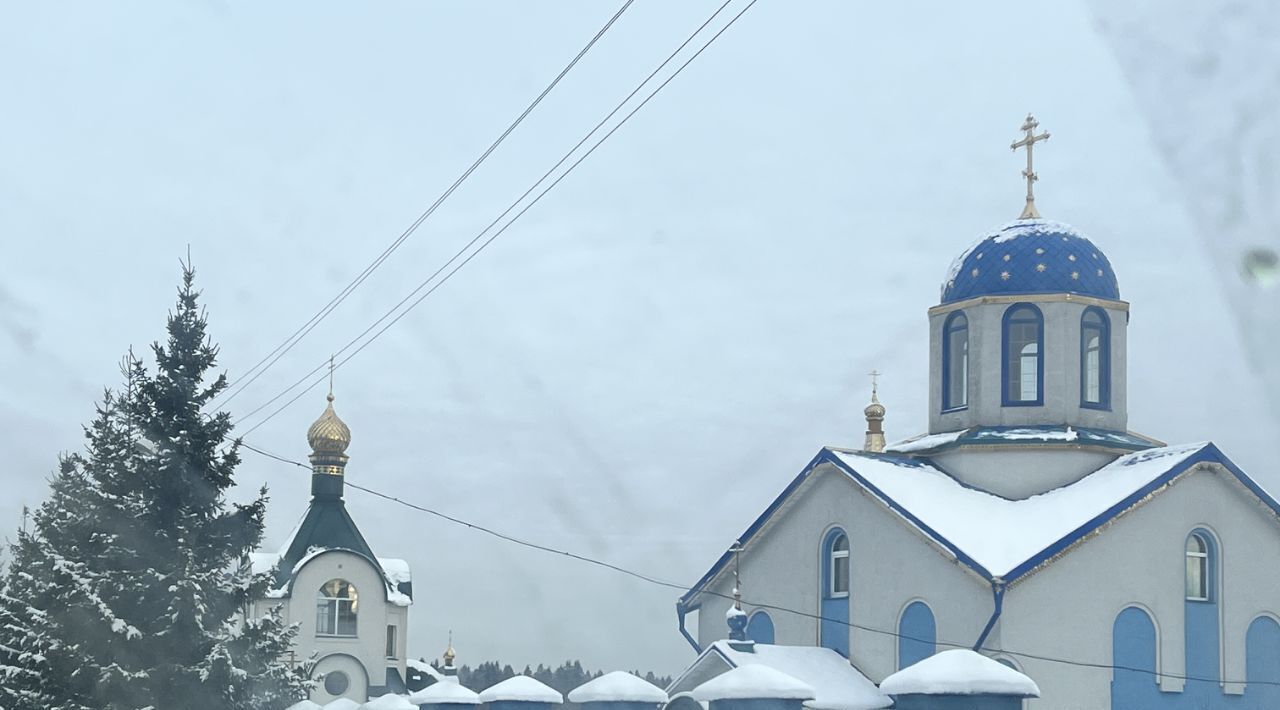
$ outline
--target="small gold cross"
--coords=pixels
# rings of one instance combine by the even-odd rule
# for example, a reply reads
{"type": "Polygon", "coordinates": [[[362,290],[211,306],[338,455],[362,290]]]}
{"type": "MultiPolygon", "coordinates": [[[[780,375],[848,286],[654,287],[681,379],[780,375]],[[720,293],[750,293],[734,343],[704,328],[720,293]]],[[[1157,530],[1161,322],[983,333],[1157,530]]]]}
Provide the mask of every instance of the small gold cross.
{"type": "Polygon", "coordinates": [[[1038,180],[1038,176],[1033,169],[1033,148],[1035,143],[1041,141],[1049,139],[1050,135],[1047,131],[1037,135],[1033,132],[1039,125],[1032,115],[1028,114],[1026,119],[1020,129],[1025,132],[1025,137],[1011,144],[1011,149],[1015,151],[1020,147],[1026,147],[1027,157],[1027,167],[1021,172],[1027,183],[1026,205],[1019,219],[1035,219],[1041,217],[1034,204],[1033,183],[1038,180]]]}

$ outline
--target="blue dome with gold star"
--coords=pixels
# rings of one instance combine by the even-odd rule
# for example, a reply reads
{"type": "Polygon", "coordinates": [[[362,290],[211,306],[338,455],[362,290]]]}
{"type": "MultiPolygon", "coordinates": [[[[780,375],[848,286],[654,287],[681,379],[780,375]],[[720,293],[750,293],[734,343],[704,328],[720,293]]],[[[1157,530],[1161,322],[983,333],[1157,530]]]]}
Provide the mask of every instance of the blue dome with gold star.
{"type": "Polygon", "coordinates": [[[1119,300],[1118,281],[1107,257],[1089,239],[1069,225],[1042,219],[1019,219],[986,236],[965,252],[953,263],[942,286],[941,303],[946,304],[981,296],[1053,293],[1071,293],[1112,300],[1119,300]]]}

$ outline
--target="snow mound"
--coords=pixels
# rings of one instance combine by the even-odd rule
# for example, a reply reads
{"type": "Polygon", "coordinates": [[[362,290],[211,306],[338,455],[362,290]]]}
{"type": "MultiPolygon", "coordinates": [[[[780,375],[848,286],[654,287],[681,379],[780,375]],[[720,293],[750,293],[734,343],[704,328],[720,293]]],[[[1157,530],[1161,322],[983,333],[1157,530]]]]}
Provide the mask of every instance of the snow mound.
{"type": "Polygon", "coordinates": [[[564,701],[560,693],[546,685],[528,676],[518,675],[494,685],[479,694],[479,702],[486,703],[497,701],[512,701],[560,704],[564,701]]]}
{"type": "Polygon", "coordinates": [[[891,706],[893,701],[877,688],[875,684],[838,653],[823,647],[756,644],[751,652],[736,650],[726,641],[717,641],[713,646],[714,650],[723,656],[735,667],[746,667],[754,665],[764,665],[799,680],[812,688],[816,696],[804,705],[814,710],[874,710],[891,706]]]}
{"type": "Polygon", "coordinates": [[[310,700],[304,700],[288,707],[286,710],[322,710],[320,705],[310,700]]]}
{"type": "Polygon", "coordinates": [[[880,690],[891,695],[924,694],[929,695],[966,695],[987,694],[1026,697],[1039,697],[1040,691],[1035,682],[1025,675],[994,660],[968,649],[952,649],[934,655],[887,677],[881,684],[880,690]]]}
{"type": "Polygon", "coordinates": [[[628,702],[661,704],[669,701],[665,691],[630,673],[619,671],[613,671],[586,683],[568,693],[568,700],[573,703],[604,702],[628,702]]]}
{"type": "Polygon", "coordinates": [[[411,659],[406,659],[406,666],[424,674],[438,681],[447,678],[427,661],[420,659],[411,659]]]}
{"type": "Polygon", "coordinates": [[[404,696],[392,693],[388,693],[370,700],[364,704],[359,706],[360,710],[417,710],[417,706],[409,701],[404,696]]]}
{"type": "Polygon", "coordinates": [[[437,682],[410,695],[408,700],[415,705],[432,704],[460,704],[475,705],[481,702],[477,693],[461,685],[456,677],[451,676],[443,678],[437,682]]]}
{"type": "Polygon", "coordinates": [[[360,706],[360,704],[348,698],[338,698],[324,705],[322,710],[357,710],[360,706]]]}
{"type": "Polygon", "coordinates": [[[738,667],[700,685],[692,691],[692,697],[696,700],[706,702],[721,700],[768,699],[813,700],[816,694],[811,686],[789,675],[765,665],[754,664],[738,667]]]}

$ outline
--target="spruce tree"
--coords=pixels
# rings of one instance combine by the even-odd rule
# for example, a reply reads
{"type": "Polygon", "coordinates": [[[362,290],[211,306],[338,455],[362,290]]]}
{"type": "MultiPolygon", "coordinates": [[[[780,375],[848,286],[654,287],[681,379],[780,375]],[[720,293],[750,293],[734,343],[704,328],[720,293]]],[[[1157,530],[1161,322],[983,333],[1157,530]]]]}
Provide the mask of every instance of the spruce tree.
{"type": "Polygon", "coordinates": [[[0,607],[0,670],[5,680],[4,710],[50,707],[93,710],[183,709],[192,710],[279,710],[306,696],[305,669],[288,667],[285,662],[295,632],[275,613],[259,619],[244,619],[249,601],[262,595],[269,577],[249,575],[245,560],[261,539],[266,501],[265,490],[248,504],[229,504],[227,497],[239,459],[229,414],[203,415],[203,407],[227,386],[224,376],[211,377],[218,351],[206,336],[206,320],[193,285],[195,272],[185,266],[177,306],[169,315],[166,342],[154,344],[155,373],[131,355],[126,360],[123,391],[106,395],[86,433],[86,452],[64,457],[51,482],[51,495],[35,514],[32,529],[19,534],[0,607]]]}

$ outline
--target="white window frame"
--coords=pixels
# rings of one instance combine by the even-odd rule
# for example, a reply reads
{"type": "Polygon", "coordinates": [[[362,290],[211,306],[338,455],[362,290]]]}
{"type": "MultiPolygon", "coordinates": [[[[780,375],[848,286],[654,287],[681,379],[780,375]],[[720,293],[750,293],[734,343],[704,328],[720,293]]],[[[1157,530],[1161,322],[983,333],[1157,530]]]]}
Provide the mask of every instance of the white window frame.
{"type": "Polygon", "coordinates": [[[1188,536],[1185,550],[1185,560],[1189,562],[1194,559],[1199,576],[1199,588],[1201,595],[1193,595],[1190,583],[1190,564],[1184,571],[1184,588],[1187,601],[1211,602],[1211,577],[1210,552],[1212,548],[1203,533],[1193,532],[1188,536]],[[1195,540],[1201,551],[1192,551],[1191,546],[1191,540],[1195,540]]]}
{"type": "Polygon", "coordinates": [[[849,596],[849,587],[851,586],[849,559],[850,555],[848,533],[840,532],[832,539],[828,562],[829,566],[829,579],[828,598],[845,598],[849,596]],[[838,560],[845,560],[844,587],[843,591],[837,589],[837,580],[839,576],[837,572],[839,567],[838,560]],[[842,537],[845,542],[845,550],[836,550],[836,543],[842,537]]]}
{"type": "Polygon", "coordinates": [[[320,587],[317,594],[316,623],[315,632],[317,637],[336,638],[358,638],[358,590],[355,585],[344,579],[336,578],[328,581],[320,587]],[[343,604],[348,604],[350,613],[354,619],[354,627],[350,633],[340,633],[339,620],[343,604]],[[325,589],[334,581],[346,584],[350,590],[352,596],[346,597],[330,596],[325,589]],[[321,608],[327,609],[327,618],[331,622],[327,628],[321,629],[321,608]]]}

